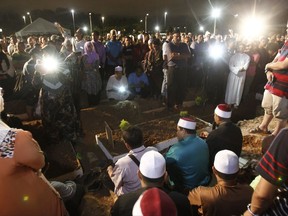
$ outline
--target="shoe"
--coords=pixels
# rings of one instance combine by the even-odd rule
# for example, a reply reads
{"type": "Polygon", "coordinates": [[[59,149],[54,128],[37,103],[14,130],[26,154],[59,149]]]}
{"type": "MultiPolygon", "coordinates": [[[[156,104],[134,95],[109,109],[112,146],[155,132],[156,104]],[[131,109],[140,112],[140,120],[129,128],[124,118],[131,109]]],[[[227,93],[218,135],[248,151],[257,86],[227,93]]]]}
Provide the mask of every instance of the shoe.
{"type": "Polygon", "coordinates": [[[271,131],[267,130],[267,131],[260,129],[259,126],[257,127],[250,130],[249,129],[249,133],[260,134],[271,134],[271,131]]]}

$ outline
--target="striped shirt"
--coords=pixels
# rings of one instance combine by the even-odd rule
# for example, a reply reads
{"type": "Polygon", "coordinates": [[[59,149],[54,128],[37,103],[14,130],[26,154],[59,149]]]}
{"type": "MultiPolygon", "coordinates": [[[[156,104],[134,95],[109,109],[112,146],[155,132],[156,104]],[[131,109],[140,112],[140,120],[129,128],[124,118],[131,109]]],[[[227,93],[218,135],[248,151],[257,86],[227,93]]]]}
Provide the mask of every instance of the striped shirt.
{"type": "MultiPolygon", "coordinates": [[[[267,89],[270,93],[280,97],[284,97],[288,98],[288,68],[285,69],[276,71],[272,71],[274,76],[274,80],[273,82],[269,82],[265,85],[265,89],[267,89]]],[[[277,61],[284,61],[288,56],[288,40],[283,46],[280,51],[280,55],[277,61]]]]}
{"type": "Polygon", "coordinates": [[[256,169],[263,178],[269,182],[274,185],[279,186],[278,194],[274,200],[273,204],[263,215],[273,215],[277,216],[288,215],[288,155],[288,148],[287,144],[288,136],[288,128],[284,128],[274,140],[271,146],[263,157],[260,161],[256,169]]]}

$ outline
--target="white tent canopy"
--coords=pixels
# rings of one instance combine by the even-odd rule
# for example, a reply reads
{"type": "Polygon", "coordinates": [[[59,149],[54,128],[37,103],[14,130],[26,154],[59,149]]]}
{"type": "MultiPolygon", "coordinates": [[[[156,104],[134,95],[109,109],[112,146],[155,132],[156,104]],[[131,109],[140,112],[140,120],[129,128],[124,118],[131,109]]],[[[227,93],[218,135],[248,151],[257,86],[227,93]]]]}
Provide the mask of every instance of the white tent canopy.
{"type": "MultiPolygon", "coordinates": [[[[17,37],[20,37],[34,35],[47,35],[56,34],[60,34],[60,33],[55,26],[54,23],[48,21],[42,18],[38,18],[30,24],[26,26],[22,29],[19,31],[15,33],[17,37]]],[[[69,34],[72,32],[68,29],[63,29],[69,34]]]]}

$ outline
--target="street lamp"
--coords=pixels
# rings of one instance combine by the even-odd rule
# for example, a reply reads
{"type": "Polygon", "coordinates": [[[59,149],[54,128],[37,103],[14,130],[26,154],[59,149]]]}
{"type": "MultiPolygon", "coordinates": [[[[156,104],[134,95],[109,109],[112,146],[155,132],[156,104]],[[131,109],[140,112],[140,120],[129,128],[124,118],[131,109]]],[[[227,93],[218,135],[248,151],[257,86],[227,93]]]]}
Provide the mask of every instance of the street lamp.
{"type": "Polygon", "coordinates": [[[91,15],[93,14],[89,13],[89,17],[90,29],[91,34],[93,30],[92,22],[92,18],[91,15]]]}
{"type": "Polygon", "coordinates": [[[25,26],[26,24],[26,17],[24,16],[22,16],[25,26]]]}
{"type": "Polygon", "coordinates": [[[164,28],[166,28],[166,24],[167,12],[165,10],[164,15],[164,28]]]}
{"type": "Polygon", "coordinates": [[[75,12],[73,8],[71,11],[73,24],[73,30],[75,34],[75,21],[74,12],[75,12]]]}
{"type": "Polygon", "coordinates": [[[102,23],[102,25],[104,25],[105,17],[103,16],[101,17],[102,23]]]}
{"type": "Polygon", "coordinates": [[[212,11],[212,16],[214,19],[214,36],[216,33],[216,22],[217,18],[221,17],[220,16],[220,14],[221,12],[219,8],[214,8],[212,11]]]}
{"type": "Polygon", "coordinates": [[[145,16],[145,31],[147,34],[147,20],[149,15],[148,12],[145,16]]]}
{"type": "Polygon", "coordinates": [[[32,18],[30,12],[27,12],[27,14],[30,20],[30,23],[32,23],[32,18]]]}

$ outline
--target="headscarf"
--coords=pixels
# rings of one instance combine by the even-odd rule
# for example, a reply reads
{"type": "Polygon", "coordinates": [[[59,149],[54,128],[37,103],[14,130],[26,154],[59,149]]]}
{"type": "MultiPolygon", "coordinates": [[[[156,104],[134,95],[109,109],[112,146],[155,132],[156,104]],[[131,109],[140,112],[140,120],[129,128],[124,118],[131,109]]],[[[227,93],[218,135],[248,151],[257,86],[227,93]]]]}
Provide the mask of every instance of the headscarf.
{"type": "Polygon", "coordinates": [[[97,60],[99,60],[99,56],[96,52],[93,44],[91,41],[89,41],[85,43],[84,46],[84,55],[88,56],[87,57],[87,62],[88,64],[92,64],[97,60]],[[92,50],[89,50],[88,46],[90,45],[92,46],[92,50]]]}

